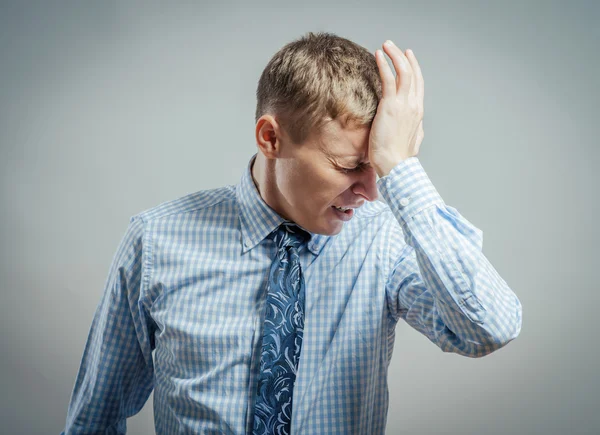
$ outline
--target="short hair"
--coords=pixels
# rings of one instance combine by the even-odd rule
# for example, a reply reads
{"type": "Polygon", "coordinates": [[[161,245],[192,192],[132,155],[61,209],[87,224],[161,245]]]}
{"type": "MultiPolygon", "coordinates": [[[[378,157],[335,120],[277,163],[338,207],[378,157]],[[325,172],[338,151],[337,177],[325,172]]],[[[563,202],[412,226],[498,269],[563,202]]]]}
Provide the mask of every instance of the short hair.
{"type": "Polygon", "coordinates": [[[351,122],[359,126],[369,126],[374,118],[382,95],[380,74],[374,55],[365,48],[347,39],[328,32],[309,32],[303,36],[285,45],[271,58],[260,77],[256,92],[257,102],[255,122],[264,114],[272,114],[295,144],[301,144],[314,134],[320,134],[323,126],[327,121],[338,119],[345,128],[351,122]]]}

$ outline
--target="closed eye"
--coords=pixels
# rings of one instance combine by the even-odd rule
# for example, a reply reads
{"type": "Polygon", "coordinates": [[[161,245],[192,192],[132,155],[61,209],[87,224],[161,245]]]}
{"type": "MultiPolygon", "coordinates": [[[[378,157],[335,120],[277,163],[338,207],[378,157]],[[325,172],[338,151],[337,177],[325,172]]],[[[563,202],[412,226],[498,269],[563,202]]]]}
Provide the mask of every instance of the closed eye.
{"type": "Polygon", "coordinates": [[[366,164],[359,164],[359,165],[353,168],[346,168],[340,167],[340,171],[343,173],[350,173],[359,172],[365,169],[370,165],[366,164]]]}

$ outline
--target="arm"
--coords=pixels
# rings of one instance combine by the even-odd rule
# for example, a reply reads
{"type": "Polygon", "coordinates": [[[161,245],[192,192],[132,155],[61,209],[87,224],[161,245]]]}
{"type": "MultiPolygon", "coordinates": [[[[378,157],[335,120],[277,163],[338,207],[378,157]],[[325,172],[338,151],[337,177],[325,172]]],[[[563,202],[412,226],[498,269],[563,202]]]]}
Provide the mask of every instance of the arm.
{"type": "Polygon", "coordinates": [[[140,299],[140,294],[143,290],[143,243],[144,223],[142,219],[134,216],[130,220],[129,226],[114,256],[106,282],[103,296],[96,310],[89,333],[69,405],[65,428],[63,434],[126,433],[126,419],[141,410],[153,388],[153,365],[151,352],[154,347],[153,329],[140,299]]]}
{"type": "Polygon", "coordinates": [[[401,162],[387,175],[377,181],[381,193],[402,228],[390,242],[393,255],[390,259],[391,269],[386,287],[388,304],[395,319],[402,318],[412,327],[422,333],[445,352],[452,352],[471,357],[484,356],[502,347],[519,335],[522,319],[522,308],[518,298],[499,275],[482,252],[482,232],[461,216],[455,208],[446,205],[428,178],[417,157],[411,157],[401,162]]]}

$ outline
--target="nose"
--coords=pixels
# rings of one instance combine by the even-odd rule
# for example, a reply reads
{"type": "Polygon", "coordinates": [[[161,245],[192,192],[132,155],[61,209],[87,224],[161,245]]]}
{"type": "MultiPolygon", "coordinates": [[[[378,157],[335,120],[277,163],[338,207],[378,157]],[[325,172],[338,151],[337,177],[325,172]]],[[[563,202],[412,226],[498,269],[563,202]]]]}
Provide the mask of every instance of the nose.
{"type": "Polygon", "coordinates": [[[376,180],[376,170],[372,167],[368,167],[357,175],[358,178],[351,188],[354,194],[364,197],[368,201],[373,201],[378,198],[378,194],[376,180]]]}

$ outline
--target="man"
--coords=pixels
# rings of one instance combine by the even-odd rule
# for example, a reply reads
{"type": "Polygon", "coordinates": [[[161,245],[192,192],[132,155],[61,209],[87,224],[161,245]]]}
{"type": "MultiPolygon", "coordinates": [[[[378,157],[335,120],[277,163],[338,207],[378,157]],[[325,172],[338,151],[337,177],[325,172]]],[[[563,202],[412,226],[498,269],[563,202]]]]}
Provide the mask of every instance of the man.
{"type": "Polygon", "coordinates": [[[441,199],[416,157],[423,138],[423,78],[415,54],[387,43],[382,46],[395,67],[396,77],[380,49],[373,55],[355,43],[329,33],[310,33],[286,45],[272,58],[259,79],[255,137],[258,148],[237,185],[194,193],[134,215],[112,262],[104,294],[94,318],[71,399],[64,433],[125,433],[126,418],[140,411],[153,388],[156,433],[215,433],[384,434],[388,405],[387,368],[392,355],[395,327],[400,318],[444,351],[475,358],[490,354],[517,337],[521,329],[522,304],[482,253],[482,232],[441,199]]]}

